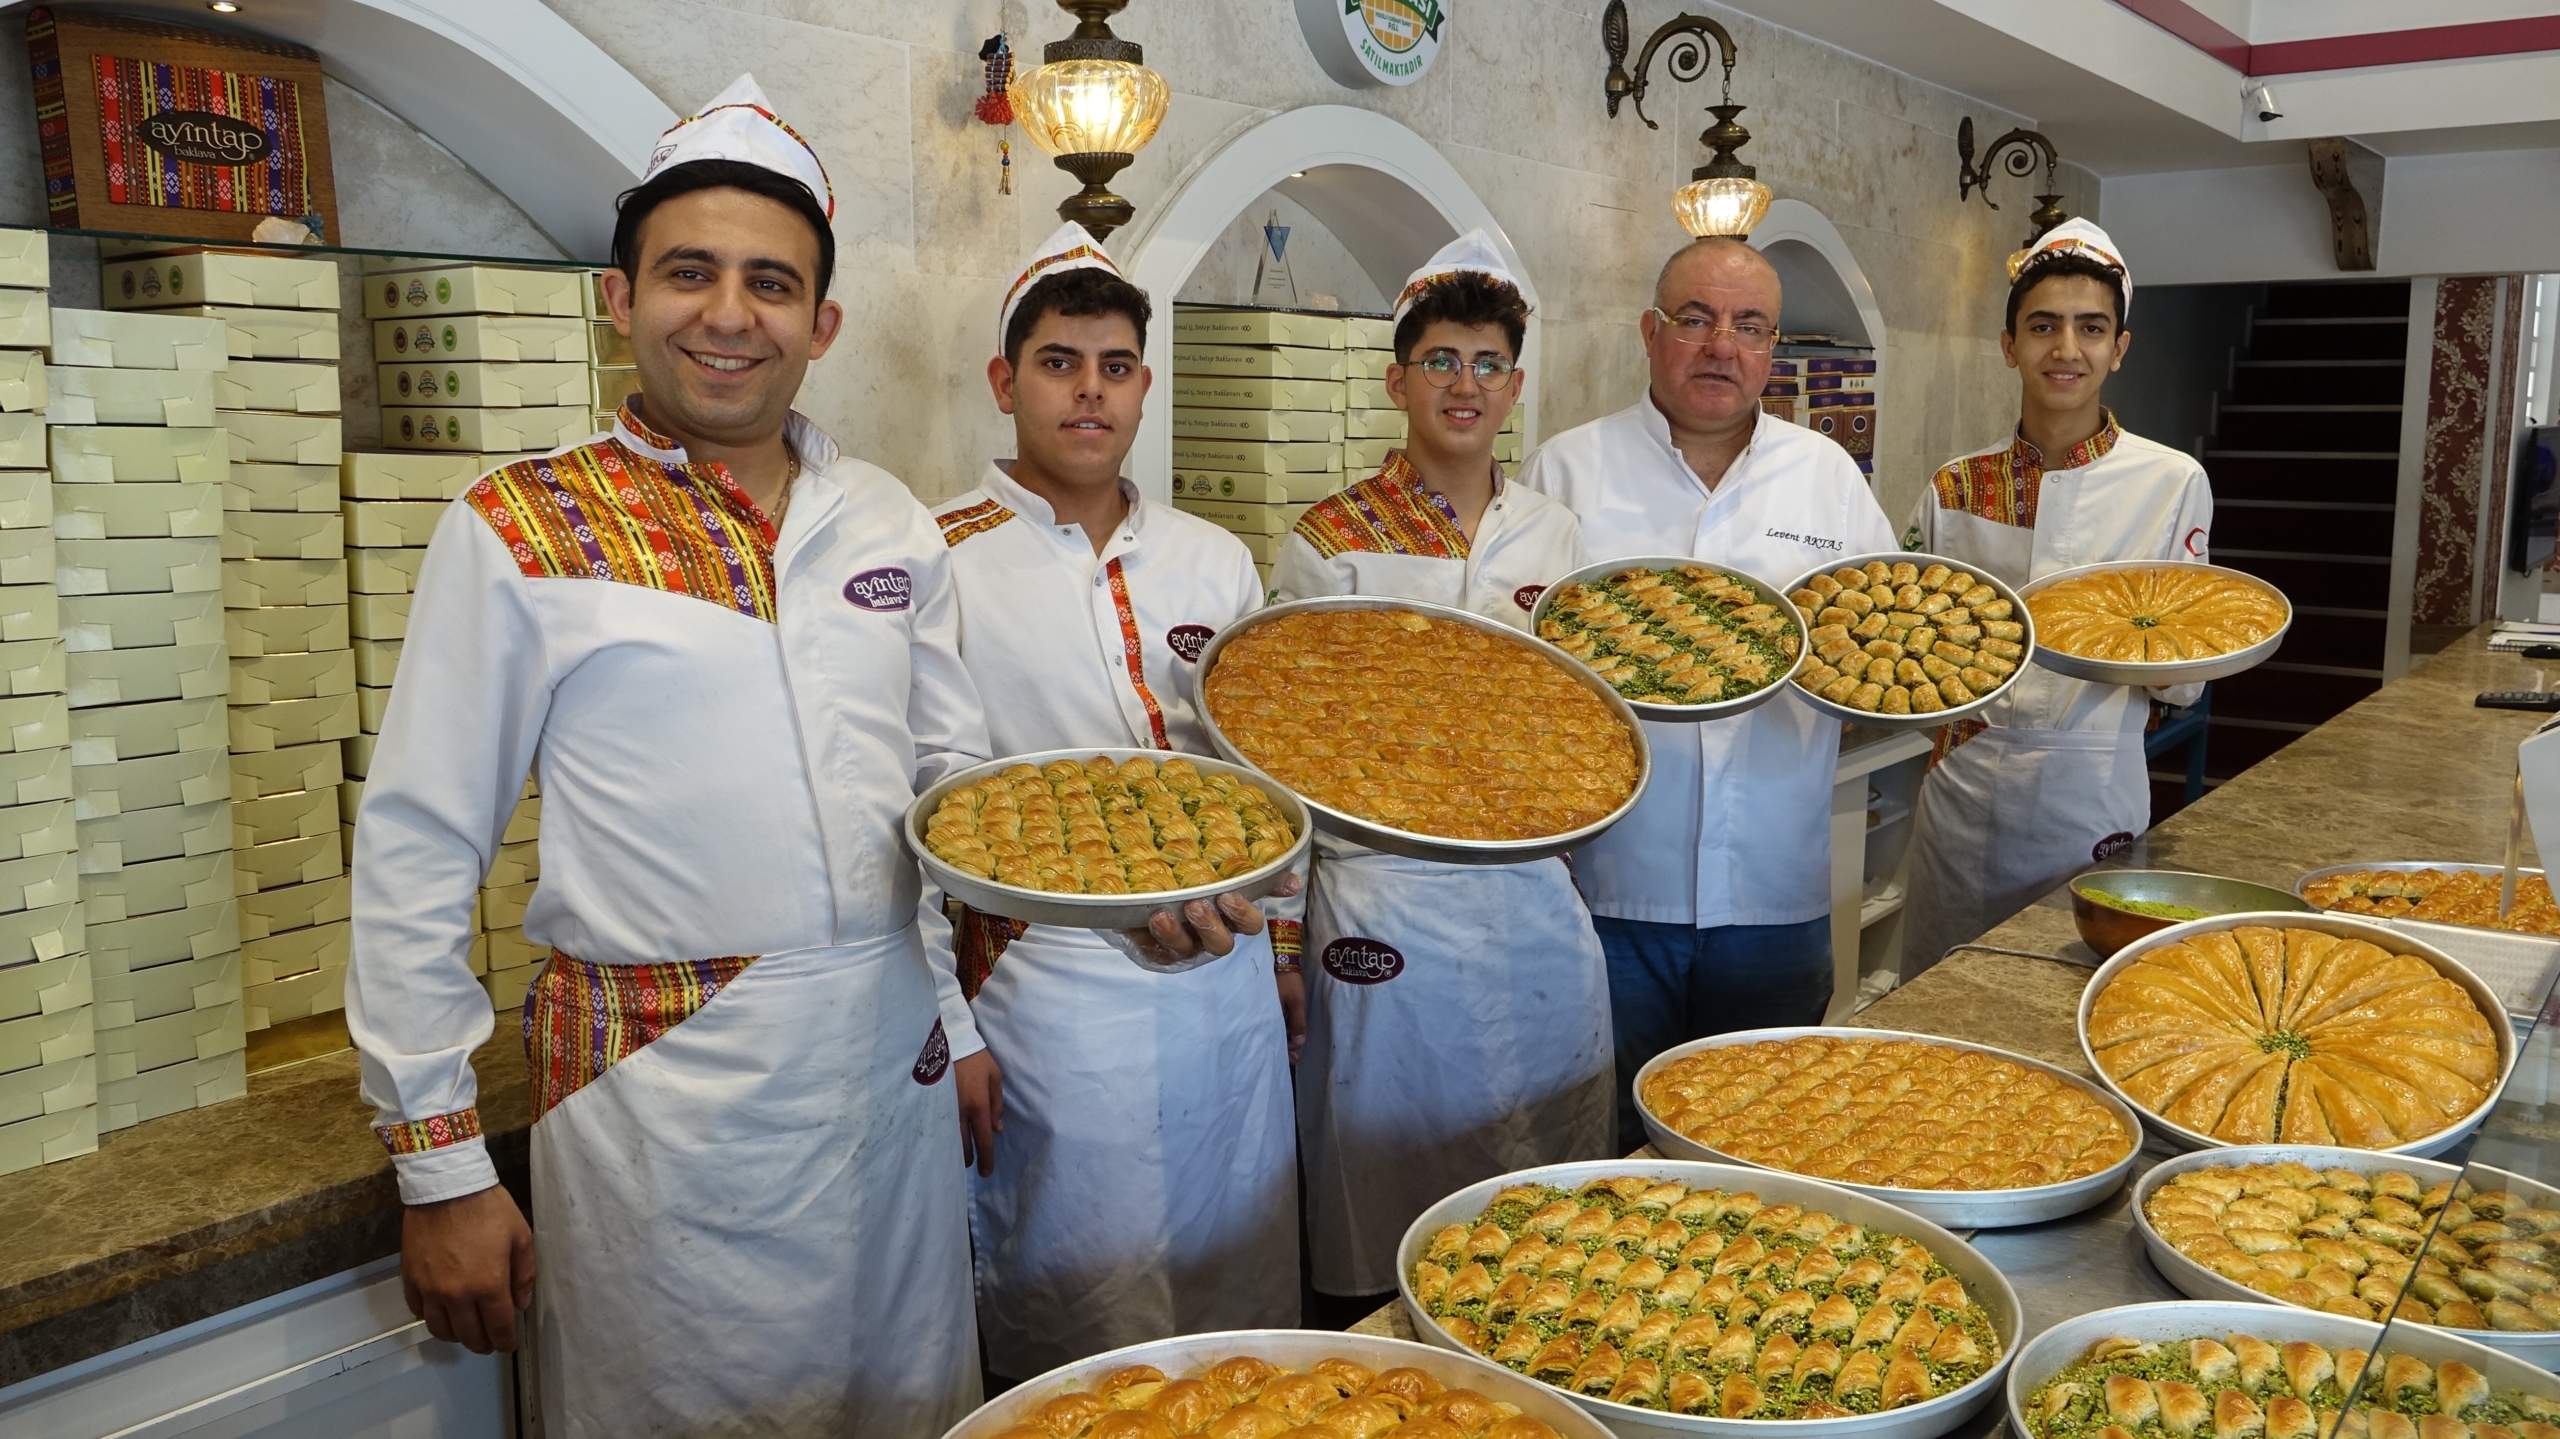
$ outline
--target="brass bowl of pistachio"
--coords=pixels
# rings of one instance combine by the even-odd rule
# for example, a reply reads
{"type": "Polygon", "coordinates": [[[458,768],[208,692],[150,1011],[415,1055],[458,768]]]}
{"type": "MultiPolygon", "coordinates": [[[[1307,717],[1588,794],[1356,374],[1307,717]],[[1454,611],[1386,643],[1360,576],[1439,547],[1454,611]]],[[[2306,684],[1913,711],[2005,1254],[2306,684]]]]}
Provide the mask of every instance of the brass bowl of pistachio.
{"type": "Polygon", "coordinates": [[[2304,901],[2285,890],[2217,876],[2166,870],[2089,871],[2070,882],[2072,915],[2080,938],[2103,958],[2145,936],[2175,924],[2226,914],[2268,911],[2315,912],[2304,901]]]}

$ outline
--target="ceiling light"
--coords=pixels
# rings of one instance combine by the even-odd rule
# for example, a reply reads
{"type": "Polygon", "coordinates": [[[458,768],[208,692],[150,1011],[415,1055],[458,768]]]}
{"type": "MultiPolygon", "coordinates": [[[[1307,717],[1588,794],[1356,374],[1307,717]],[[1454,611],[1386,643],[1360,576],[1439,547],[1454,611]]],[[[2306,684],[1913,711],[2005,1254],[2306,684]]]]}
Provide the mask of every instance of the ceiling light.
{"type": "Polygon", "coordinates": [[[1044,64],[1027,74],[1017,73],[1008,92],[1012,107],[1027,136],[1085,187],[1058,207],[1061,218],[1082,224],[1099,239],[1133,219],[1135,207],[1106,186],[1156,134],[1169,106],[1169,87],[1161,75],[1144,66],[1142,47],[1113,35],[1107,20],[1124,8],[1128,0],[1056,0],[1081,22],[1068,38],[1045,46],[1044,64]]]}
{"type": "Polygon", "coordinates": [[[1625,63],[1629,42],[1626,0],[1610,0],[1603,16],[1603,44],[1611,60],[1604,86],[1610,117],[1615,118],[1622,102],[1631,98],[1648,128],[1659,128],[1642,110],[1654,56],[1669,41],[1666,69],[1673,80],[1686,82],[1703,76],[1710,53],[1721,50],[1724,103],[1708,107],[1718,122],[1699,136],[1711,152],[1709,162],[1693,171],[1691,181],[1674,192],[1674,214],[1692,236],[1743,238],[1764,219],[1774,196],[1769,187],[1756,179],[1756,168],[1739,160],[1736,152],[1752,138],[1736,118],[1746,107],[1731,103],[1730,81],[1738,56],[1730,33],[1714,20],[1686,13],[1662,25],[1647,39],[1631,75],[1625,63]]]}
{"type": "Polygon", "coordinates": [[[241,7],[235,0],[208,0],[207,8],[215,13],[230,14],[238,12],[241,7]]]}

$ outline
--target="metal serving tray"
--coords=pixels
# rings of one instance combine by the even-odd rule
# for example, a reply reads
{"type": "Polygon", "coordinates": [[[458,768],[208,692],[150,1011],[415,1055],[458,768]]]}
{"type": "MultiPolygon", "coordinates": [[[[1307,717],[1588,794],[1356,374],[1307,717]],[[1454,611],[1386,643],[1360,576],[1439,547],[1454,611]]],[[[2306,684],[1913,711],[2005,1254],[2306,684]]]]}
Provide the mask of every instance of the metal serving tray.
{"type": "Polygon", "coordinates": [[[2128,1141],[2124,1157],[2100,1173],[2051,1185],[1996,1191],[1928,1190],[1858,1184],[1840,1179],[1820,1181],[1870,1197],[1949,1228],[1978,1229],[2029,1224],[2073,1214],[2102,1203],[2122,1187],[2141,1148],[2141,1118],[2125,1101],[2078,1075],[2024,1055],[1964,1041],[1896,1031],[1847,1027],[1791,1027],[1735,1032],[1688,1043],[1662,1053],[1643,1067],[1633,1082],[1642,1120],[1655,1149],[1669,1158],[1768,1169],[1754,1162],[1701,1144],[1673,1129],[1642,1100],[1647,1083],[1658,1069],[1699,1052],[1745,1044],[1813,1037],[1908,1041],[1987,1054],[2054,1077],[2097,1100],[2115,1114],[2128,1141]]]}
{"type": "MultiPolygon", "coordinates": [[[[1991,585],[2000,597],[2012,601],[2015,620],[2025,628],[2017,671],[1991,692],[1967,704],[1927,714],[1889,715],[1858,710],[1823,698],[1796,684],[1794,697],[1824,715],[1866,727],[1897,730],[1928,730],[1977,714],[2006,691],[2042,652],[2035,642],[2035,628],[2021,595],[2004,581],[1974,566],[1962,564],[1948,557],[1915,552],[1889,551],[1846,556],[1806,571],[1785,587],[1786,595],[1805,587],[1813,577],[1879,560],[1890,564],[1908,561],[1925,570],[1932,564],[1943,564],[1956,571],[1973,574],[1977,580],[1991,585]]],[[[1806,616],[1809,664],[1809,636],[1814,616],[1806,616]]]]}
{"type": "MultiPolygon", "coordinates": [[[[2342,1168],[2368,1177],[2387,1169],[2411,1173],[2427,1184],[2463,1178],[2463,1165],[2355,1149],[2276,1145],[2201,1151],[2163,1161],[2137,1181],[2133,1199],[2134,1222],[2154,1266],[2181,1292],[2197,1299],[2285,1306],[2284,1302],[2228,1279],[2177,1251],[2150,1223],[2146,1208],[2151,1196],[2179,1174],[2201,1169],[2284,1162],[2300,1163],[2316,1169],[2342,1168]]],[[[2431,1326],[2518,1357],[2548,1371],[2560,1362],[2560,1331],[2514,1332],[2445,1326],[2431,1326]]],[[[2479,1165],[2469,1172],[2474,1189],[2503,1188],[2525,1193],[2545,1205],[2560,1199],[2560,1190],[2502,1171],[2479,1165]]]]}
{"type": "MultiPolygon", "coordinates": [[[[2528,1022],[2536,1015],[2560,965],[2560,936],[2398,916],[2355,915],[2351,917],[2366,919],[2433,943],[2469,966],[2500,993],[2509,1015],[2528,1022]]],[[[2504,867],[2491,864],[2393,861],[2337,865],[2304,873],[2292,888],[2300,898],[2312,883],[2337,874],[2364,871],[2409,873],[2427,869],[2501,876],[2504,867]]],[[[2544,876],[2543,868],[2519,868],[2519,879],[2544,876]]]]}
{"type": "Polygon", "coordinates": [[[1449,607],[1382,597],[1342,596],[1295,601],[1257,611],[1230,624],[1208,643],[1197,662],[1196,682],[1201,717],[1219,754],[1250,770],[1257,781],[1293,794],[1312,815],[1316,829],[1385,853],[1421,860],[1470,865],[1517,864],[1559,855],[1588,843],[1633,811],[1653,773],[1649,745],[1635,711],[1607,682],[1555,646],[1494,620],[1449,607]],[[1618,809],[1594,823],[1557,835],[1514,841],[1483,841],[1442,838],[1395,828],[1360,818],[1304,798],[1254,766],[1225,734],[1208,699],[1210,681],[1226,647],[1238,638],[1274,621],[1312,611],[1391,610],[1413,612],[1437,621],[1463,625],[1534,651],[1598,696],[1626,728],[1634,748],[1637,770],[1633,788],[1618,809]]]}
{"type": "MultiPolygon", "coordinates": [[[[2385,1334],[2380,1323],[2282,1305],[2189,1300],[2120,1306],[2082,1314],[2049,1328],[2028,1344],[2008,1370],[2006,1394],[2008,1421],[2014,1439],[2045,1439],[2027,1420],[2027,1404],[2034,1394],[2063,1370],[2080,1361],[2094,1343],[2113,1338],[2166,1341],[2244,1333],[2278,1345],[2299,1340],[2336,1348],[2373,1349],[2385,1334]]],[[[2494,1392],[2519,1391],[2560,1399],[2560,1380],[2524,1361],[2461,1337],[2460,1332],[2420,1325],[2393,1324],[2377,1355],[2405,1354],[2431,1364],[2456,1358],[2482,1372],[2494,1392]]]]}
{"type": "MultiPolygon", "coordinates": [[[[2334,865],[2307,872],[2299,876],[2292,888],[2294,894],[2309,904],[2307,890],[2313,883],[2337,875],[2360,872],[2411,873],[2429,870],[2451,873],[2477,873],[2494,876],[2504,875],[2503,865],[2466,862],[2377,861],[2334,865]]],[[[2545,876],[2543,868],[2520,868],[2517,872],[2520,884],[2524,878],[2545,876]]],[[[2479,929],[2485,932],[2515,934],[2526,933],[2518,931],[2491,930],[2481,926],[2447,925],[2454,928],[2479,929]]],[[[2420,921],[2424,923],[2447,924],[2443,921],[2420,921]]],[[[2357,918],[2380,918],[2357,914],[2357,918]]],[[[2531,936],[2545,939],[2552,936],[2531,936]]]]}
{"type": "Polygon", "coordinates": [[[2070,655],[2051,647],[2039,647],[2034,656],[2038,662],[2064,676],[2096,683],[2135,686],[2170,686],[2196,683],[2237,675],[2271,658],[2282,643],[2296,612],[2288,597],[2266,580],[2231,568],[2190,561],[2144,561],[2085,565],[2059,571],[2029,583],[2021,593],[2029,599],[2056,583],[2103,571],[2135,569],[2179,569],[2205,572],[2253,584],[2272,593],[2285,603],[2287,616],[2276,632],[2262,641],[2230,654],[2204,659],[2167,662],[2139,662],[2100,660],[2070,655]]]}
{"type": "Polygon", "coordinates": [[[1233,892],[1255,900],[1271,892],[1291,870],[1302,867],[1313,840],[1308,808],[1291,792],[1250,768],[1218,758],[1139,748],[1097,746],[1045,751],[999,759],[946,776],[919,795],[903,817],[901,832],[927,881],[984,914],[1076,928],[1117,930],[1143,928],[1154,913],[1197,899],[1233,892]],[[1189,760],[1204,775],[1223,774],[1251,784],[1271,796],[1298,838],[1285,855],[1233,879],[1214,884],[1139,895],[1081,895],[1026,890],[962,872],[933,854],[924,842],[924,829],[943,798],[954,790],[1023,763],[1038,767],[1059,759],[1082,760],[1106,756],[1117,762],[1141,757],[1161,762],[1177,758],[1189,760]]]}
{"type": "Polygon", "coordinates": [[[1224,1359],[1250,1354],[1280,1367],[1301,1372],[1327,1358],[1344,1358],[1380,1372],[1399,1367],[1421,1370],[1451,1389],[1468,1388],[1544,1423],[1568,1439],[1610,1439],[1610,1432],[1578,1409],[1559,1391],[1474,1355],[1405,1340],[1357,1334],[1293,1329],[1270,1329],[1206,1333],[1132,1345],[1054,1369],[991,1400],[946,1433],[943,1439],[986,1439],[1031,1422],[1032,1412],[1063,1394],[1081,1391],[1115,1370],[1142,1364],[1154,1366],[1171,1378],[1195,1377],[1224,1359]]]}
{"type": "MultiPolygon", "coordinates": [[[[2503,1013],[2497,994],[2464,964],[2434,946],[2393,928],[2356,917],[2328,913],[2262,912],[2225,915],[2174,925],[2136,941],[2099,966],[2085,988],[2077,1012],[2076,1027],[2083,1054],[2106,1088],[2141,1114],[2145,1126],[2171,1148],[2180,1152],[2202,1149],[2225,1151],[2238,1148],[2169,1122],[2128,1098],[2100,1065],[2088,1040],[2088,1027],[2095,1000],[2116,975],[2149,952],[2176,944],[2193,936],[2251,926],[2306,929],[2371,942],[2393,952],[2418,956],[2469,992],[2492,1032],[2500,1054],[2496,1083],[2473,1111],[2447,1128],[2418,1141],[2380,1152],[2403,1156],[2432,1157],[2452,1148],[2484,1122],[2517,1062],[2518,1045],[2512,1026],[2495,1018],[2503,1013]]],[[[2300,1150],[2309,1146],[2278,1146],[2300,1150]]]]}
{"type": "Polygon", "coordinates": [[[1780,694],[1808,662],[1809,651],[1804,642],[1807,620],[1780,589],[1741,570],[1685,556],[1632,556],[1580,567],[1548,585],[1531,613],[1531,633],[1539,632],[1557,594],[1569,586],[1609,578],[1637,570],[1677,569],[1694,565],[1710,568],[1750,587],[1764,602],[1773,604],[1795,623],[1799,650],[1794,664],[1771,684],[1739,698],[1695,705],[1626,700],[1631,710],[1645,720],[1674,723],[1695,723],[1732,717],[1756,708],[1780,694]]]}
{"type": "Polygon", "coordinates": [[[1516,1172],[1470,1186],[1432,1205],[1407,1230],[1398,1248],[1399,1293],[1416,1333],[1429,1342],[1461,1352],[1463,1347],[1434,1321],[1412,1293],[1410,1275],[1433,1233],[1452,1223],[1473,1221],[1503,1189],[1530,1183],[1571,1189],[1594,1179],[1633,1175],[1755,1194],[1765,1200],[1800,1203],[1925,1245],[1985,1309],[1999,1338],[1999,1356],[1988,1371],[1954,1392],[1888,1412],[1837,1419],[1774,1421],[1683,1415],[1614,1403],[1585,1395],[1569,1396],[1621,1439],[1685,1439],[1701,1435],[1730,1439],[1934,1439],[1955,1429],[1995,1400],[2001,1379],[2023,1341],[2023,1307],[2008,1280],[1976,1248],[1936,1224],[1851,1189],[1777,1171],[1721,1164],[1630,1158],[1553,1165],[1516,1172]]]}

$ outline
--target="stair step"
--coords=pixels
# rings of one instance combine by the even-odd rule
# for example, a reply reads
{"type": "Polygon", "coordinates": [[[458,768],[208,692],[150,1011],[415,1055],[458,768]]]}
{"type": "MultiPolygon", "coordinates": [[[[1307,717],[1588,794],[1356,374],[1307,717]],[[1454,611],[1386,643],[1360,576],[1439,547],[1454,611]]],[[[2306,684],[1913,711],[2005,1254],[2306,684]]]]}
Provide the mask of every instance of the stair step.
{"type": "Polygon", "coordinates": [[[2243,358],[2251,360],[2400,359],[2406,355],[2408,323],[2405,319],[2353,321],[2255,321],[2243,358]]]}
{"type": "Polygon", "coordinates": [[[2297,612],[2291,626],[2271,662],[2349,667],[2379,671],[2384,663],[2387,620],[2381,617],[2350,617],[2297,612]]]}
{"type": "Polygon", "coordinates": [[[2397,362],[2361,361],[2346,365],[2294,361],[2286,362],[2243,362],[2226,397],[2232,405],[2341,404],[2398,404],[2404,393],[2404,367],[2397,362]]]}
{"type": "Polygon", "coordinates": [[[2389,557],[2395,517],[2391,506],[2366,504],[2351,508],[2302,502],[2300,507],[2275,507],[2223,501],[2217,504],[2211,543],[2216,555],[2229,551],[2285,552],[2311,554],[2375,555],[2389,557]]]}
{"type": "Polygon", "coordinates": [[[2388,564],[2343,564],[2332,560],[2231,554],[2218,547],[2212,551],[2215,562],[2263,578],[2284,593],[2295,605],[2378,612],[2386,606],[2389,585],[2388,564]]]}
{"type": "Polygon", "coordinates": [[[2304,457],[2207,451],[2205,462],[2217,502],[2248,499],[2277,501],[2334,502],[2395,506],[2398,481],[2397,453],[2361,457],[2339,456],[2304,457]]]}
{"type": "Polygon", "coordinates": [[[2349,315],[2386,315],[2404,318],[2408,312],[2409,288],[2407,281],[2352,281],[2313,283],[2285,283],[2270,285],[2260,310],[2263,315],[2286,318],[2349,315]]]}
{"type": "Polygon", "coordinates": [[[2256,719],[2318,725],[2376,692],[2383,682],[2378,675],[2339,675],[2272,670],[2262,667],[2215,682],[2213,719],[2256,719]]]}
{"type": "Polygon", "coordinates": [[[2288,451],[2299,453],[2397,453],[2401,435],[2402,416],[2399,406],[2224,406],[2218,413],[2211,448],[2218,450],[2288,451]]]}

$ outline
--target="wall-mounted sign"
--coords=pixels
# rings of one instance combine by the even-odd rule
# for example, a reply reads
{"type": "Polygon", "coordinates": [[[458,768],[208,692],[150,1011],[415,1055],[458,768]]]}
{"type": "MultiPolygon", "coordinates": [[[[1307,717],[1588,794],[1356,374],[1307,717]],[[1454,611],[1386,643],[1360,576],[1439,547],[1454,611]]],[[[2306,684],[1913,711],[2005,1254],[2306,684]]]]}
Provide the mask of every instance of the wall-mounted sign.
{"type": "Polygon", "coordinates": [[[1415,82],[1431,67],[1445,38],[1450,0],[1295,0],[1301,28],[1313,55],[1330,78],[1347,87],[1402,86],[1415,82]]]}

